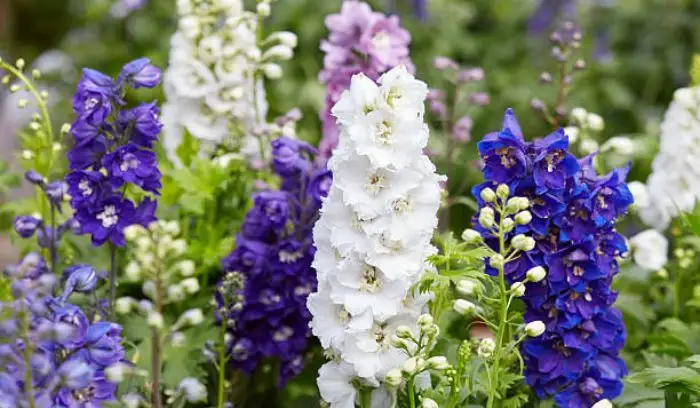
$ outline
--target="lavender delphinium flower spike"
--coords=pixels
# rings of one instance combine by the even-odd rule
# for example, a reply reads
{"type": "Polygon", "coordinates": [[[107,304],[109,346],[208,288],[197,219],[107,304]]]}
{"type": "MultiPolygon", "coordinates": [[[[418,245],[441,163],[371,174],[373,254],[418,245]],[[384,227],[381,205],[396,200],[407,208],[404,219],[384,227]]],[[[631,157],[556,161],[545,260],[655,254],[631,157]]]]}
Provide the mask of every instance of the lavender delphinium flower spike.
{"type": "Polygon", "coordinates": [[[123,99],[126,88],[153,88],[160,82],[161,72],[145,58],[140,58],[125,65],[116,81],[97,71],[85,69],[73,100],[76,119],[71,128],[75,143],[68,155],[71,171],[66,178],[72,206],[81,231],[91,235],[93,245],[100,246],[107,242],[120,246],[125,245],[123,229],[134,224],[148,225],[154,218],[156,203],[149,197],[136,204],[124,196],[125,184],[133,185],[148,193],[159,195],[161,175],[153,148],[162,127],[158,119],[158,109],[155,103],[145,103],[129,109],[123,99]]]}
{"type": "Polygon", "coordinates": [[[317,219],[322,197],[327,195],[332,181],[331,172],[315,164],[315,149],[303,142],[283,137],[272,142],[273,168],[282,180],[280,191],[261,191],[253,195],[253,207],[246,216],[244,224],[236,240],[236,248],[223,262],[224,271],[240,274],[244,280],[242,310],[228,308],[223,295],[217,298],[220,310],[229,310],[228,323],[233,342],[230,348],[230,361],[232,366],[249,374],[266,358],[275,357],[281,361],[278,383],[280,387],[302,370],[302,354],[306,347],[310,333],[309,326],[310,315],[306,306],[306,299],[316,288],[315,272],[311,267],[315,248],[312,241],[312,229],[317,219]]]}
{"type": "Polygon", "coordinates": [[[331,113],[331,109],[340,99],[341,94],[349,87],[352,76],[359,73],[363,73],[374,80],[395,66],[404,65],[410,73],[414,70],[409,54],[410,34],[400,26],[400,22],[398,16],[387,16],[381,13],[372,11],[368,4],[353,0],[344,1],[339,14],[328,15],[325,22],[330,31],[328,39],[321,42],[321,49],[324,53],[324,68],[320,74],[320,81],[326,85],[326,105],[321,114],[323,125],[323,138],[319,147],[319,157],[323,160],[329,159],[338,142],[339,132],[335,119],[331,113]]]}
{"type": "MultiPolygon", "coordinates": [[[[619,355],[625,341],[625,329],[620,312],[612,307],[617,295],[610,286],[619,269],[616,258],[627,250],[624,238],[615,231],[615,224],[633,200],[625,180],[627,169],[617,169],[605,176],[598,176],[593,168],[591,156],[578,160],[568,152],[568,137],[560,130],[533,142],[526,142],[513,111],[507,110],[502,131],[488,135],[477,145],[484,164],[485,182],[473,188],[474,195],[482,206],[481,190],[499,183],[507,183],[515,195],[528,198],[531,204],[532,221],[515,229],[512,234],[530,233],[536,240],[536,249],[507,264],[505,272],[509,284],[526,280],[525,322],[543,321],[547,327],[544,335],[524,341],[521,351],[526,365],[525,375],[528,383],[540,398],[554,396],[557,406],[571,408],[589,408],[599,400],[616,398],[622,392],[622,377],[628,372],[619,355]],[[543,265],[547,270],[547,278],[534,281],[528,272],[543,265]]],[[[488,244],[493,240],[492,234],[475,223],[488,244]]],[[[487,266],[487,273],[493,274],[495,270],[487,266]]]]}

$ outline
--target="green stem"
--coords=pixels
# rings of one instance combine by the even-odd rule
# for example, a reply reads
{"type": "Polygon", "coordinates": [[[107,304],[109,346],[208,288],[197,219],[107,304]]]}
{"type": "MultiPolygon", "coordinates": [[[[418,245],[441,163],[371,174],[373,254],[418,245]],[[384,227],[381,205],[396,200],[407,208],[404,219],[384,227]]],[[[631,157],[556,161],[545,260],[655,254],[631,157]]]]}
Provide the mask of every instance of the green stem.
{"type": "Polygon", "coordinates": [[[370,388],[363,388],[360,392],[360,407],[363,408],[371,408],[372,394],[372,389],[370,388]]]}
{"type": "MultiPolygon", "coordinates": [[[[508,309],[509,303],[504,270],[504,265],[502,264],[498,267],[499,277],[500,299],[500,320],[497,335],[496,345],[493,356],[494,360],[492,375],[488,385],[490,386],[487,408],[493,408],[495,405],[497,391],[499,387],[499,374],[501,355],[504,337],[506,338],[508,309]]],[[[505,217],[505,211],[502,211],[499,223],[499,253],[505,257],[506,250],[505,241],[505,235],[503,231],[503,220],[505,217]]]]}
{"type": "Polygon", "coordinates": [[[415,379],[412,375],[407,382],[406,390],[408,395],[409,401],[409,407],[411,408],[415,408],[416,406],[415,385],[415,379]]]}
{"type": "Polygon", "coordinates": [[[682,280],[682,276],[683,268],[679,268],[674,284],[674,288],[673,311],[673,317],[678,318],[680,314],[681,300],[681,295],[682,285],[681,287],[682,280]]]}
{"type": "Polygon", "coordinates": [[[109,277],[110,293],[109,297],[110,311],[110,319],[115,322],[116,316],[116,312],[115,308],[116,298],[117,276],[116,246],[110,242],[110,272],[109,277]]]}
{"type": "Polygon", "coordinates": [[[225,316],[222,316],[221,329],[220,341],[219,348],[219,358],[218,389],[217,408],[223,408],[225,403],[224,399],[225,383],[225,370],[227,362],[226,351],[225,336],[226,334],[227,320],[225,316]]]}

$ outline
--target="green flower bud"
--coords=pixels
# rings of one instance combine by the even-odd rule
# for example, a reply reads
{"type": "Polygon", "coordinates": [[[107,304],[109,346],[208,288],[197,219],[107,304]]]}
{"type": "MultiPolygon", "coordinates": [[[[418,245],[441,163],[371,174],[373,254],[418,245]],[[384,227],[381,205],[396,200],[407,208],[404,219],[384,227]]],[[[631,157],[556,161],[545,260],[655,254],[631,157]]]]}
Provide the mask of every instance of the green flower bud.
{"type": "Polygon", "coordinates": [[[541,321],[537,320],[539,321],[535,321],[528,323],[525,327],[525,332],[528,336],[533,337],[537,337],[543,334],[546,328],[545,324],[541,321]]]}
{"type": "Polygon", "coordinates": [[[487,187],[481,191],[480,196],[485,202],[489,203],[494,202],[496,198],[496,194],[492,189],[487,187]]]}
{"type": "Polygon", "coordinates": [[[534,239],[523,234],[519,234],[514,237],[511,241],[512,247],[518,250],[523,251],[529,251],[534,249],[536,243],[534,239]]]}
{"type": "Polygon", "coordinates": [[[510,194],[510,190],[507,184],[499,184],[496,190],[496,193],[499,198],[504,201],[508,198],[510,194]]]}
{"type": "Polygon", "coordinates": [[[466,229],[461,233],[461,238],[468,244],[473,244],[481,241],[483,239],[482,238],[481,234],[477,231],[473,229],[466,229]]]}
{"type": "Polygon", "coordinates": [[[532,214],[528,211],[523,211],[515,215],[515,222],[520,225],[525,225],[529,224],[532,220],[532,214]]]}
{"type": "Polygon", "coordinates": [[[495,220],[495,215],[493,209],[489,207],[485,207],[481,209],[478,219],[479,224],[483,227],[489,229],[493,227],[495,220]]]}

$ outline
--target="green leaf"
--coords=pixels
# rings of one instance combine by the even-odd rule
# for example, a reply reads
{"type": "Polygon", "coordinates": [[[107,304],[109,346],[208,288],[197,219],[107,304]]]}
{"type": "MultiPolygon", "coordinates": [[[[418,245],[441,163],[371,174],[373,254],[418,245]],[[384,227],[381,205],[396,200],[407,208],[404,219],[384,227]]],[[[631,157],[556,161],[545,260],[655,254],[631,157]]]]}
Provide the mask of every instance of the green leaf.
{"type": "Polygon", "coordinates": [[[197,156],[200,148],[200,144],[199,140],[193,137],[187,130],[183,130],[183,139],[180,145],[176,150],[176,154],[184,166],[188,167],[192,161],[193,158],[197,156]]]}
{"type": "Polygon", "coordinates": [[[682,392],[700,396],[700,374],[697,372],[687,367],[678,367],[674,368],[662,367],[653,367],[631,375],[627,380],[631,383],[637,383],[654,386],[665,391],[682,392]]]}
{"type": "Polygon", "coordinates": [[[690,73],[691,79],[691,84],[694,86],[700,86],[700,54],[694,54],[692,60],[690,73]]]}
{"type": "Polygon", "coordinates": [[[194,193],[186,193],[181,196],[179,202],[184,210],[195,215],[204,215],[205,209],[205,204],[206,198],[198,194],[194,193]]]}

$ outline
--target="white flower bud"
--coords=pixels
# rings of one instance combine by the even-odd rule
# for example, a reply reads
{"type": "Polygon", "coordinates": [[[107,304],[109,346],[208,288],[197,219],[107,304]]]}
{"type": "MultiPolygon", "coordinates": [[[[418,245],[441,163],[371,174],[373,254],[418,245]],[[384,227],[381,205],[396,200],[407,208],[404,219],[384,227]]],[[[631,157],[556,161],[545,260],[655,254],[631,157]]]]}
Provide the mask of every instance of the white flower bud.
{"type": "Polygon", "coordinates": [[[502,222],[502,226],[503,232],[509,232],[513,230],[515,226],[515,222],[512,218],[506,217],[508,218],[504,218],[502,222]]]}
{"type": "Polygon", "coordinates": [[[143,282],[142,288],[142,292],[148,297],[152,299],[156,299],[156,285],[154,281],[150,280],[147,280],[143,282]]]}
{"type": "Polygon", "coordinates": [[[526,277],[528,281],[533,282],[539,282],[543,280],[546,276],[546,270],[541,266],[535,266],[527,271],[526,273],[526,277]]]}
{"type": "Polygon", "coordinates": [[[129,241],[133,241],[138,237],[139,237],[144,230],[142,226],[136,224],[128,226],[124,230],[124,234],[125,238],[129,241]]]}
{"type": "Polygon", "coordinates": [[[295,48],[298,43],[298,38],[296,34],[292,32],[286,31],[280,31],[274,33],[269,36],[269,41],[276,41],[283,45],[285,45],[291,48],[295,48]]]}
{"type": "Polygon", "coordinates": [[[22,70],[25,66],[25,60],[21,58],[20,58],[16,60],[15,66],[20,70],[22,70]]]}
{"type": "Polygon", "coordinates": [[[473,229],[466,229],[461,233],[461,238],[468,244],[473,244],[481,241],[483,239],[482,238],[481,234],[477,231],[473,229]]]}
{"type": "Polygon", "coordinates": [[[60,131],[60,132],[66,134],[70,132],[71,128],[71,124],[69,123],[65,123],[61,126],[60,131]]]}
{"type": "Polygon", "coordinates": [[[421,408],[439,408],[439,406],[435,400],[425,397],[423,397],[422,400],[421,404],[421,408]]]}
{"type": "Polygon", "coordinates": [[[634,200],[633,205],[638,208],[645,208],[649,206],[651,201],[649,191],[644,183],[637,181],[633,181],[628,183],[628,187],[633,196],[634,200]]]}
{"type": "Polygon", "coordinates": [[[193,12],[192,1],[193,0],[177,0],[176,4],[177,6],[178,13],[181,15],[185,15],[189,14],[193,12]]]}
{"type": "Polygon", "coordinates": [[[180,233],[180,226],[178,222],[176,221],[167,221],[169,222],[165,223],[164,230],[167,233],[173,235],[179,235],[180,233]]]}
{"type": "Polygon", "coordinates": [[[393,387],[397,387],[402,383],[403,377],[401,370],[397,369],[391,369],[385,376],[384,381],[388,386],[393,387]]]}
{"type": "Polygon", "coordinates": [[[606,399],[604,399],[595,403],[591,408],[613,408],[613,405],[610,400],[606,399]]]}
{"type": "Polygon", "coordinates": [[[291,59],[293,56],[293,50],[289,46],[283,45],[275,45],[266,50],[262,55],[262,59],[266,61],[273,60],[283,61],[291,59]]]}
{"type": "Polygon", "coordinates": [[[429,369],[436,370],[444,370],[448,368],[450,366],[445,356],[433,356],[435,357],[430,357],[426,362],[426,364],[429,369]]]}
{"type": "MultiPolygon", "coordinates": [[[[28,104],[30,102],[26,99],[22,98],[17,103],[17,107],[21,109],[25,108],[28,104]]],[[[36,130],[35,128],[34,130],[36,130]]]]}
{"type": "Polygon", "coordinates": [[[473,313],[476,309],[476,305],[469,301],[462,299],[456,299],[453,305],[453,309],[458,313],[463,315],[467,315],[473,313]]]}
{"type": "Polygon", "coordinates": [[[135,393],[131,393],[125,395],[121,397],[120,402],[121,402],[123,407],[126,408],[138,408],[142,406],[142,404],[143,400],[142,400],[141,396],[135,393]]]}
{"type": "Polygon", "coordinates": [[[194,326],[200,325],[204,320],[204,316],[202,310],[198,308],[194,308],[196,309],[191,309],[186,311],[180,316],[179,320],[184,324],[194,326]]]}
{"type": "Polygon", "coordinates": [[[583,139],[580,144],[579,147],[582,153],[587,154],[593,153],[599,149],[599,144],[595,140],[589,139],[583,139]]]}
{"type": "Polygon", "coordinates": [[[279,64],[273,63],[266,63],[262,65],[262,70],[264,74],[267,78],[272,80],[281,78],[283,74],[283,69],[279,64]]]}
{"type": "Polygon", "coordinates": [[[589,128],[594,131],[602,131],[604,128],[604,122],[603,118],[599,115],[594,113],[588,113],[586,120],[589,128]]]}
{"type": "Polygon", "coordinates": [[[462,279],[456,284],[456,288],[457,292],[464,296],[468,296],[472,295],[475,291],[476,287],[476,282],[470,279],[462,279]]]}
{"type": "Polygon", "coordinates": [[[505,260],[503,256],[499,254],[493,254],[489,259],[489,264],[494,268],[498,269],[504,266],[505,262],[505,260]]]}
{"type": "Polygon", "coordinates": [[[495,350],[496,345],[494,340],[490,338],[483,338],[479,343],[477,350],[477,355],[483,358],[490,358],[495,350]]]}
{"type": "Polygon", "coordinates": [[[55,141],[52,145],[52,151],[55,152],[60,152],[62,149],[62,145],[60,143],[56,142],[55,141]]]}
{"type": "Polygon", "coordinates": [[[402,371],[406,374],[410,376],[416,373],[418,366],[418,362],[416,357],[412,357],[405,361],[402,367],[402,371]]]}
{"type": "Polygon", "coordinates": [[[509,197],[510,193],[510,190],[507,184],[499,184],[496,190],[496,194],[501,200],[505,200],[509,197]]]}
{"type": "Polygon", "coordinates": [[[525,197],[512,197],[507,201],[506,208],[508,212],[514,213],[518,211],[526,210],[530,204],[529,200],[525,197]]]}
{"type": "Polygon", "coordinates": [[[173,284],[167,287],[167,297],[169,301],[174,302],[179,302],[184,300],[186,296],[184,290],[181,285],[173,284]]]}
{"type": "Polygon", "coordinates": [[[529,251],[535,248],[536,243],[534,239],[523,234],[519,234],[514,237],[511,241],[512,247],[518,250],[523,251],[529,251]]]}
{"type": "Polygon", "coordinates": [[[399,338],[403,339],[407,339],[412,337],[412,333],[410,327],[409,327],[405,325],[399,325],[396,330],[396,334],[399,338]]]}
{"type": "Polygon", "coordinates": [[[162,315],[159,313],[154,311],[150,311],[148,314],[147,319],[147,324],[151,327],[158,329],[162,329],[164,324],[164,320],[162,315]]]}
{"type": "Polygon", "coordinates": [[[200,288],[199,283],[196,278],[187,278],[181,282],[181,284],[187,293],[192,294],[198,292],[200,288]]]}
{"type": "Polygon", "coordinates": [[[426,313],[421,315],[420,315],[417,321],[418,325],[423,329],[433,324],[434,322],[432,315],[426,313]]]}
{"type": "Polygon", "coordinates": [[[627,137],[620,136],[616,136],[609,139],[601,146],[601,151],[611,151],[614,153],[624,156],[631,156],[635,154],[636,150],[636,145],[634,141],[627,137]]]}
{"type": "Polygon", "coordinates": [[[483,227],[488,229],[494,226],[495,219],[495,215],[493,209],[489,207],[485,207],[481,209],[478,219],[479,224],[483,227]]]}
{"type": "Polygon", "coordinates": [[[524,283],[519,281],[514,283],[511,287],[512,292],[514,297],[523,297],[526,291],[526,287],[524,283]]]}
{"type": "Polygon", "coordinates": [[[137,262],[132,260],[126,265],[125,270],[125,278],[130,281],[139,281],[142,277],[142,271],[140,266],[137,262]]]}
{"type": "Polygon", "coordinates": [[[183,378],[178,386],[178,391],[182,393],[188,402],[195,402],[204,401],[207,397],[207,390],[205,386],[195,378],[191,377],[183,378]]]}
{"type": "Polygon", "coordinates": [[[571,115],[574,120],[579,124],[586,124],[588,113],[586,110],[580,107],[578,107],[571,110],[571,115]]]}
{"type": "Polygon", "coordinates": [[[186,38],[191,39],[199,35],[200,31],[200,22],[198,18],[193,16],[187,16],[179,19],[179,28],[180,30],[186,38]]]}
{"type": "Polygon", "coordinates": [[[532,215],[529,210],[528,212],[527,210],[516,214],[515,216],[515,220],[517,224],[521,225],[525,225],[529,224],[532,220],[532,215]]]}
{"type": "Polygon", "coordinates": [[[488,188],[485,188],[481,191],[480,196],[484,201],[490,203],[496,200],[496,196],[495,192],[492,189],[487,187],[488,188]]]}
{"type": "Polygon", "coordinates": [[[170,344],[177,348],[178,348],[182,347],[186,345],[187,339],[184,333],[177,331],[178,332],[173,332],[170,337],[170,344]]]}
{"type": "Polygon", "coordinates": [[[187,250],[187,245],[186,241],[182,239],[178,239],[178,240],[173,241],[170,247],[174,254],[179,256],[180,255],[184,254],[187,250]]]}
{"type": "Polygon", "coordinates": [[[580,133],[580,129],[578,127],[574,126],[568,126],[563,129],[565,133],[568,137],[569,141],[571,144],[575,143],[578,139],[580,133]]]}
{"type": "Polygon", "coordinates": [[[105,368],[104,371],[106,378],[111,382],[117,384],[123,382],[127,374],[131,372],[130,366],[122,362],[118,362],[105,368]]]}
{"type": "Polygon", "coordinates": [[[123,314],[121,315],[127,314],[131,312],[132,308],[135,304],[135,299],[128,297],[124,297],[116,299],[115,304],[115,311],[119,314],[123,314]]]}
{"type": "Polygon", "coordinates": [[[23,150],[21,154],[22,158],[26,160],[30,160],[33,159],[34,155],[34,153],[30,150],[27,149],[23,150]]]}
{"type": "Polygon", "coordinates": [[[534,321],[526,324],[525,328],[525,332],[528,336],[533,337],[537,337],[543,334],[546,328],[545,324],[541,321],[537,320],[539,321],[534,321]]]}
{"type": "Polygon", "coordinates": [[[185,277],[191,276],[194,274],[195,270],[195,263],[191,260],[181,260],[183,261],[179,261],[176,265],[176,269],[179,270],[180,274],[185,277]]]}
{"type": "Polygon", "coordinates": [[[271,8],[268,2],[260,2],[256,7],[256,11],[259,16],[264,17],[268,17],[271,13],[271,8]]]}

